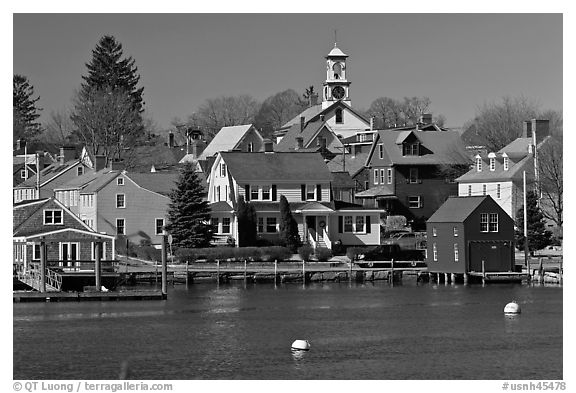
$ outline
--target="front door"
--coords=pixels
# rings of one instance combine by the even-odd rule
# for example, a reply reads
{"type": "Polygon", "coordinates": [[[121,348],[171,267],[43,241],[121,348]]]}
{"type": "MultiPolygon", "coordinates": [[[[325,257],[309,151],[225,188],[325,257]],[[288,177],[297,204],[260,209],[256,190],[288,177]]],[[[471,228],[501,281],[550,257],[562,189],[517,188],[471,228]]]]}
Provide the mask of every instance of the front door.
{"type": "Polygon", "coordinates": [[[316,217],[314,216],[307,216],[306,219],[306,224],[308,231],[308,232],[312,237],[312,238],[315,242],[317,239],[316,221],[316,217]]]}
{"type": "Polygon", "coordinates": [[[60,263],[58,264],[61,266],[66,266],[68,267],[73,266],[74,262],[78,260],[79,248],[79,243],[61,243],[60,263]]]}

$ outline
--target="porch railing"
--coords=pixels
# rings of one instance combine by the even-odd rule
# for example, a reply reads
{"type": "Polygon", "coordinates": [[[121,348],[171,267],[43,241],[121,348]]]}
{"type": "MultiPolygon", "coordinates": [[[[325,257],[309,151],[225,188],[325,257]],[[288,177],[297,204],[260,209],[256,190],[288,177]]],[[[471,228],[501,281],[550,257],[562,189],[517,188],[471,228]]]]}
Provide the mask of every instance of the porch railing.
{"type": "MultiPolygon", "coordinates": [[[[74,260],[70,261],[58,260],[48,260],[47,263],[47,268],[57,270],[55,271],[70,272],[93,272],[95,269],[95,261],[91,260],[74,260]]],[[[113,272],[117,270],[118,264],[118,260],[101,260],[100,263],[100,270],[103,272],[113,272]]]]}
{"type": "MultiPolygon", "coordinates": [[[[28,270],[19,272],[18,275],[18,279],[33,288],[39,291],[41,290],[41,279],[40,264],[30,264],[30,268],[28,270]]],[[[60,291],[62,286],[62,276],[57,272],[49,268],[46,268],[46,291],[60,291]]]]}

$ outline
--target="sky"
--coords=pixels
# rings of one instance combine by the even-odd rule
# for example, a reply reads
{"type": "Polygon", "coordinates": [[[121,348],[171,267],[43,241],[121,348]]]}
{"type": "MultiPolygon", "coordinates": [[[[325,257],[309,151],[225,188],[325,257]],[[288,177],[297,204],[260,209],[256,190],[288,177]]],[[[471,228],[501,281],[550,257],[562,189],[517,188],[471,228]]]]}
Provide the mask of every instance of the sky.
{"type": "Polygon", "coordinates": [[[507,96],[524,96],[540,104],[543,109],[562,110],[563,71],[562,67],[563,29],[563,14],[269,14],[13,14],[13,72],[27,76],[40,97],[39,106],[43,108],[41,121],[47,121],[51,112],[70,108],[75,90],[80,86],[93,50],[103,35],[113,35],[123,46],[124,54],[133,58],[140,74],[146,109],[161,129],[169,128],[173,118],[187,119],[206,99],[247,94],[260,101],[289,88],[301,93],[311,84],[319,91],[325,79],[325,57],[334,45],[336,29],[338,47],[348,55],[348,75],[352,107],[366,110],[377,97],[401,98],[408,96],[426,96],[432,100],[432,113],[446,116],[448,126],[457,127],[472,119],[480,106],[507,96]]]}

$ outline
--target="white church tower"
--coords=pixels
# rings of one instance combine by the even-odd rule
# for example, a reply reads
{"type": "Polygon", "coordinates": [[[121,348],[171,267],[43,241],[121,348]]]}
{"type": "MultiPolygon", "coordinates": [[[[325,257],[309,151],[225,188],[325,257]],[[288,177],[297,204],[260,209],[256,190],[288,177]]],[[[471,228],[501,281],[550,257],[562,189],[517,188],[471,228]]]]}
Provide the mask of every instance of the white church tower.
{"type": "Polygon", "coordinates": [[[350,106],[351,106],[349,91],[351,82],[347,80],[347,72],[346,59],[349,57],[337,47],[337,43],[335,43],[334,47],[326,57],[327,73],[326,80],[323,84],[323,94],[322,109],[325,109],[337,101],[340,100],[350,106]]]}

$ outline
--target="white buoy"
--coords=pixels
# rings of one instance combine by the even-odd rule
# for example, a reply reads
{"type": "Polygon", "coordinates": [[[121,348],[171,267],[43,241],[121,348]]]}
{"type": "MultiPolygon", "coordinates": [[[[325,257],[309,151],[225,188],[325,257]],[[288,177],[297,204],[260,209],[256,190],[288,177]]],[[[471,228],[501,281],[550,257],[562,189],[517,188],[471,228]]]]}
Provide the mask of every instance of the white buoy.
{"type": "Polygon", "coordinates": [[[291,348],[294,350],[307,351],[310,349],[310,343],[306,340],[295,340],[292,344],[291,348]]]}
{"type": "Polygon", "coordinates": [[[522,312],[518,303],[514,301],[512,301],[505,306],[504,311],[505,314],[519,314],[522,312]]]}

